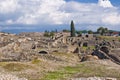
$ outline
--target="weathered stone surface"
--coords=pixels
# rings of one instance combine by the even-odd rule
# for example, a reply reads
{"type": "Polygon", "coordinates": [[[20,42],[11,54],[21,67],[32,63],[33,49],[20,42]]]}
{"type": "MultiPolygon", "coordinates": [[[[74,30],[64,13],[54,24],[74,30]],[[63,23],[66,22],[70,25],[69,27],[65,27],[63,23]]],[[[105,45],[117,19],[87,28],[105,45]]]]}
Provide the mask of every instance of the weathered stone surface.
{"type": "Polygon", "coordinates": [[[99,51],[95,51],[91,54],[97,56],[98,56],[99,59],[108,59],[103,52],[99,51]]]}
{"type": "Polygon", "coordinates": [[[43,50],[49,52],[47,53],[57,52],[74,53],[82,54],[82,55],[81,56],[85,59],[90,60],[88,59],[92,60],[92,57],[94,60],[94,56],[88,56],[91,54],[96,56],[100,59],[112,59],[118,62],[120,61],[118,56],[113,52],[113,54],[112,55],[111,49],[119,48],[120,46],[119,47],[120,42],[118,41],[112,40],[114,41],[108,41],[102,40],[96,37],[93,36],[95,35],[82,35],[82,37],[69,37],[69,33],[60,32],[54,34],[56,35],[51,38],[52,37],[44,37],[43,34],[45,33],[32,32],[34,33],[22,33],[18,35],[4,33],[0,33],[0,54],[1,60],[8,60],[6,61],[13,60],[24,60],[32,58],[30,56],[34,54],[39,54],[39,52],[43,50]],[[93,50],[83,50],[80,48],[85,47],[90,48],[88,47],[93,46],[96,45],[96,47],[92,54],[92,51],[93,50]],[[85,54],[83,55],[82,52],[83,53],[85,54]],[[99,44],[97,45],[95,44],[99,44]]]}
{"type": "Polygon", "coordinates": [[[98,56],[99,59],[109,59],[114,62],[118,64],[120,64],[120,57],[114,53],[111,52],[111,46],[109,42],[104,41],[101,43],[96,45],[96,50],[93,51],[92,55],[98,56]]]}
{"type": "Polygon", "coordinates": [[[0,61],[17,61],[24,60],[28,60],[28,56],[29,58],[31,54],[30,51],[32,51],[32,44],[34,43],[30,42],[13,42],[1,48],[0,49],[0,61]]]}
{"type": "Polygon", "coordinates": [[[81,62],[86,61],[92,61],[99,60],[99,58],[97,56],[87,55],[81,58],[81,62]]]}

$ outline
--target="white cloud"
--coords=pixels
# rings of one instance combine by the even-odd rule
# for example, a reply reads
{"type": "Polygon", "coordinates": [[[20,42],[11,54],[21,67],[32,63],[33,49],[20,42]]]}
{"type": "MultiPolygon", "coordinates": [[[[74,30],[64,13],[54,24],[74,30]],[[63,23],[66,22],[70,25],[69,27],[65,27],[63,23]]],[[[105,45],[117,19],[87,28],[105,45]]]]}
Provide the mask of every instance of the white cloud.
{"type": "Polygon", "coordinates": [[[114,13],[110,13],[105,16],[104,17],[102,20],[104,23],[107,23],[111,25],[120,25],[120,14],[119,14],[115,12],[116,13],[112,12],[114,13]]]}
{"type": "Polygon", "coordinates": [[[6,23],[9,24],[13,24],[13,20],[7,20],[6,23]]]}
{"type": "Polygon", "coordinates": [[[98,3],[98,5],[106,8],[107,7],[113,7],[113,6],[109,0],[99,0],[98,3]]]}
{"type": "Polygon", "coordinates": [[[50,0],[52,1],[48,0],[39,0],[33,1],[31,0],[31,2],[25,4],[24,2],[23,9],[25,6],[24,14],[18,18],[17,22],[16,20],[17,23],[30,24],[40,24],[38,23],[43,24],[62,24],[62,20],[60,19],[65,18],[63,17],[68,15],[63,13],[65,12],[60,11],[60,7],[66,3],[64,0],[50,0]],[[34,4],[31,3],[35,2],[34,3],[34,4]],[[32,5],[32,9],[31,7],[32,5]]]}
{"type": "Polygon", "coordinates": [[[0,13],[9,13],[13,12],[18,8],[19,8],[18,0],[0,0],[0,13]]]}
{"type": "MultiPolygon", "coordinates": [[[[61,24],[64,25],[69,24],[71,20],[75,20],[74,21],[77,25],[86,24],[90,25],[94,24],[109,25],[120,25],[120,18],[119,9],[118,9],[114,7],[107,8],[101,7],[96,3],[83,3],[72,1],[67,2],[64,0],[0,0],[0,15],[6,15],[6,16],[10,15],[11,16],[8,20],[7,18],[2,20],[1,18],[0,21],[0,25],[1,23],[8,24],[25,24],[29,25],[33,24],[46,25],[57,25],[61,24]],[[12,18],[15,17],[14,19],[12,18]],[[14,16],[15,15],[17,16],[14,16]]],[[[90,28],[92,28],[91,26],[90,28]]]]}

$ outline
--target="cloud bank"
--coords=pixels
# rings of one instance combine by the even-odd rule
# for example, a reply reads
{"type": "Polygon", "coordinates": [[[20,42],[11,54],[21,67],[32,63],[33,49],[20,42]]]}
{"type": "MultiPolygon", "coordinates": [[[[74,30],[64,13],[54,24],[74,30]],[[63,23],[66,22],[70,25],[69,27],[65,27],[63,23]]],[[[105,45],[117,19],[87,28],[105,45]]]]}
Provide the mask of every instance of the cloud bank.
{"type": "MultiPolygon", "coordinates": [[[[18,25],[18,27],[20,28],[19,24],[20,25],[40,25],[43,27],[45,24],[46,26],[53,25],[53,26],[60,25],[69,25],[70,21],[73,20],[74,20],[75,24],[80,26],[81,28],[84,27],[86,27],[86,29],[94,29],[94,27],[102,26],[105,26],[111,28],[116,27],[116,29],[118,29],[120,25],[120,13],[119,11],[120,9],[115,7],[104,7],[100,6],[96,3],[83,3],[74,1],[56,0],[0,0],[0,29],[6,29],[6,26],[8,30],[9,29],[12,28],[17,28],[15,27],[8,27],[8,26],[13,25],[18,25]],[[93,27],[91,27],[92,25],[93,27]],[[82,27],[81,26],[82,24],[82,27]]],[[[26,27],[22,27],[21,28],[25,28],[26,27]]]]}

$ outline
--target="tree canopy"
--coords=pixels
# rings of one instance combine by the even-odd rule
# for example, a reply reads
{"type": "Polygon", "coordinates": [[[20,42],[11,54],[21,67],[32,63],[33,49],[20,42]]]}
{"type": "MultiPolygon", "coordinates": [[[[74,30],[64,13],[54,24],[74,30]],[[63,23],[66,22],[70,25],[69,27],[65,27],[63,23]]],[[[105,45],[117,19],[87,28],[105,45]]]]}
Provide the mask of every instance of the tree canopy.
{"type": "Polygon", "coordinates": [[[97,29],[97,33],[101,34],[102,35],[103,35],[109,32],[108,28],[100,27],[97,29]]]}
{"type": "Polygon", "coordinates": [[[75,30],[74,23],[75,22],[71,21],[71,26],[70,24],[71,30],[71,37],[75,37],[75,33],[76,31],[75,30]]]}

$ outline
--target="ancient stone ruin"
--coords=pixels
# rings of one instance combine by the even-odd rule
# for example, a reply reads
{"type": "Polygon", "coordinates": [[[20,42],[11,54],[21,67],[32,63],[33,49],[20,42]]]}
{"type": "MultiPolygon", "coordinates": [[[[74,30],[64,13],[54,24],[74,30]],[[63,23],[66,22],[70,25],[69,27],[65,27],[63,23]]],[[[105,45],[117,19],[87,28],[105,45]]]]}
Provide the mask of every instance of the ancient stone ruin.
{"type": "Polygon", "coordinates": [[[32,60],[33,56],[37,56],[42,54],[46,54],[46,55],[54,52],[71,53],[78,54],[78,56],[80,59],[80,61],[92,60],[105,59],[109,59],[114,62],[119,64],[120,62],[120,54],[118,53],[119,51],[120,46],[120,42],[115,40],[110,41],[102,40],[95,36],[91,34],[83,35],[76,37],[69,37],[70,33],[62,32],[57,32],[59,33],[54,33],[56,34],[52,37],[45,37],[44,38],[43,33],[22,33],[18,35],[3,33],[0,34],[0,61],[27,61],[32,60]],[[91,48],[94,47],[95,45],[95,48],[91,48]]]}
{"type": "Polygon", "coordinates": [[[93,55],[98,56],[99,59],[109,59],[114,62],[118,64],[120,64],[120,54],[115,54],[112,50],[111,44],[112,45],[111,43],[106,41],[102,41],[101,43],[97,44],[96,43],[96,47],[92,54],[93,55]]]}

